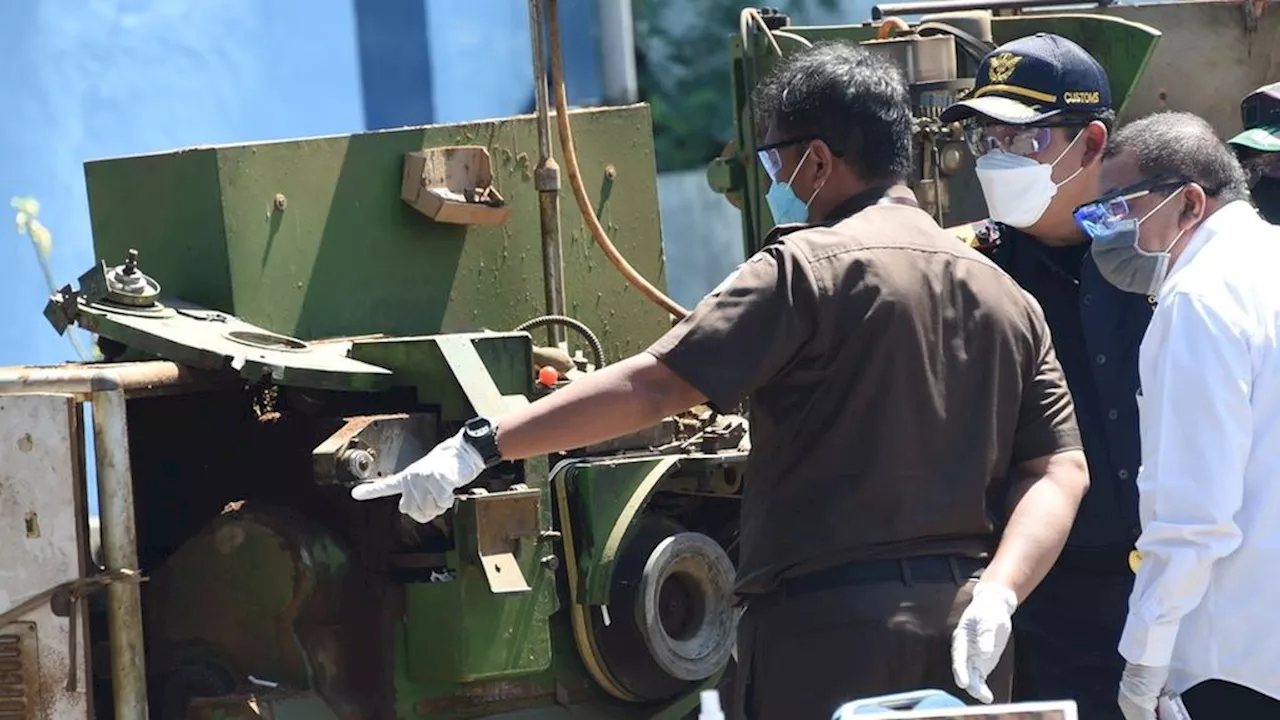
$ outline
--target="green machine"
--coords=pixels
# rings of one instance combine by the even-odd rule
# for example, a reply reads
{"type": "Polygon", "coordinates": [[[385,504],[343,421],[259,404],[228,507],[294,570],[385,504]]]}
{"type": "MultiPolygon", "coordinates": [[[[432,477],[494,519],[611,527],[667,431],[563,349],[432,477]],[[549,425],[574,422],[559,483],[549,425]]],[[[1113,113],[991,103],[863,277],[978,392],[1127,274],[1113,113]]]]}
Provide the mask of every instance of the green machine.
{"type": "MultiPolygon", "coordinates": [[[[166,363],[179,366],[181,379],[125,381],[137,566],[145,576],[136,623],[116,603],[104,602],[90,621],[99,717],[180,719],[681,718],[696,708],[698,690],[717,686],[730,663],[737,621],[732,598],[737,511],[746,454],[746,421],[699,408],[608,444],[496,467],[458,495],[453,511],[425,526],[400,515],[393,499],[358,504],[349,497],[353,484],[397,472],[480,413],[494,418],[650,344],[684,311],[660,293],[663,265],[651,121],[646,105],[566,112],[562,85],[554,120],[548,92],[539,92],[537,115],[335,137],[215,147],[88,162],[85,168],[97,265],[51,298],[44,314],[60,332],[74,324],[95,334],[107,368],[126,377],[166,363]],[[579,202],[561,204],[561,166],[579,202]]],[[[532,2],[537,75],[546,89],[540,26],[549,25],[553,66],[560,61],[554,2],[532,2]]],[[[122,565],[119,543],[104,542],[107,566],[122,565]]]]}
{"type": "MultiPolygon", "coordinates": [[[[452,511],[424,526],[399,515],[394,499],[356,504],[348,488],[401,469],[477,413],[498,416],[650,344],[685,310],[665,297],[651,122],[645,105],[568,112],[561,84],[548,98],[542,28],[547,25],[553,67],[560,61],[554,0],[530,0],[539,113],[530,116],[303,140],[211,147],[89,162],[86,171],[97,265],[51,298],[44,314],[60,332],[74,324],[95,333],[104,363],[0,370],[0,436],[0,467],[21,469],[33,510],[0,515],[26,538],[53,548],[31,563],[78,562],[84,578],[51,589],[44,618],[12,633],[0,622],[0,661],[27,660],[70,633],[72,652],[40,657],[43,673],[5,674],[3,691],[67,720],[94,715],[73,708],[89,694],[100,718],[327,720],[685,718],[695,711],[698,690],[719,686],[733,673],[735,526],[748,446],[745,418],[698,408],[606,445],[499,466],[459,493],[452,511]],[[84,442],[74,438],[81,402],[92,403],[104,557],[89,561],[71,524],[47,520],[70,502],[83,519],[82,492],[54,497],[53,487],[83,487],[84,442]],[[62,425],[23,417],[45,400],[13,400],[21,393],[69,394],[73,405],[62,425]],[[77,598],[105,585],[84,614],[86,632],[77,636],[77,598]],[[64,663],[71,675],[51,683],[48,661],[64,663]],[[68,463],[42,460],[59,441],[68,463]],[[561,204],[563,167],[574,202],[561,204]]],[[[1161,106],[1196,110],[1233,133],[1239,96],[1266,80],[1265,59],[1280,26],[1254,2],[1194,2],[1056,12],[996,1],[879,7],[872,22],[832,27],[794,27],[779,13],[748,10],[728,46],[738,140],[708,172],[712,185],[743,210],[745,251],[754,252],[771,223],[763,198],[766,179],[754,162],[749,90],[778,57],[814,41],[844,37],[892,53],[908,70],[918,117],[918,195],[946,226],[981,219],[985,213],[964,145],[936,114],[966,88],[985,46],[1046,29],[1074,38],[1107,64],[1126,117],[1161,106]],[[1223,78],[1193,92],[1178,82],[1212,59],[1223,78]]]]}

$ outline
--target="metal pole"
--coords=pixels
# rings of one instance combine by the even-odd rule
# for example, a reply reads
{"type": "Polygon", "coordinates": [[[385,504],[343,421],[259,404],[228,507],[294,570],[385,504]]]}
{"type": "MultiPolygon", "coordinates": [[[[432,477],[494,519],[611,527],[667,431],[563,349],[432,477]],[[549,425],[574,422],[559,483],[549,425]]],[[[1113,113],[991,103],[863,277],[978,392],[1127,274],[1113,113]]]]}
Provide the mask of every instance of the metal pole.
{"type": "MultiPolygon", "coordinates": [[[[149,362],[118,365],[15,368],[0,370],[0,395],[25,394],[66,394],[91,401],[103,550],[106,570],[137,570],[138,559],[132,475],[128,435],[126,391],[132,389],[155,390],[187,383],[192,379],[191,371],[170,362],[149,362]]],[[[133,582],[115,582],[108,584],[108,621],[115,717],[119,720],[144,720],[149,717],[139,585],[133,582]]]]}
{"type": "Polygon", "coordinates": [[[638,98],[638,85],[635,61],[635,49],[632,6],[631,0],[598,0],[597,7],[603,91],[606,104],[621,105],[635,103],[638,98]]]}
{"type": "MultiPolygon", "coordinates": [[[[138,568],[138,556],[131,463],[128,436],[126,398],[118,381],[115,388],[95,391],[91,396],[103,554],[107,571],[138,568]]],[[[139,584],[132,582],[117,582],[107,585],[109,638],[116,718],[144,720],[149,717],[139,584]]]]}
{"type": "MultiPolygon", "coordinates": [[[[545,51],[543,40],[544,25],[542,0],[529,0],[530,26],[534,71],[539,161],[534,173],[535,187],[539,194],[540,228],[541,232],[546,313],[556,315],[565,315],[565,294],[559,205],[560,171],[552,153],[549,97],[545,51]]],[[[566,329],[559,324],[550,324],[548,328],[548,339],[554,345],[567,350],[566,329]]]]}
{"type": "Polygon", "coordinates": [[[878,21],[890,16],[975,10],[1012,10],[1053,7],[1082,4],[1105,6],[1111,4],[1110,0],[1090,2],[1086,0],[1082,3],[1077,0],[924,0],[917,2],[885,3],[872,6],[871,15],[873,21],[878,21]]]}

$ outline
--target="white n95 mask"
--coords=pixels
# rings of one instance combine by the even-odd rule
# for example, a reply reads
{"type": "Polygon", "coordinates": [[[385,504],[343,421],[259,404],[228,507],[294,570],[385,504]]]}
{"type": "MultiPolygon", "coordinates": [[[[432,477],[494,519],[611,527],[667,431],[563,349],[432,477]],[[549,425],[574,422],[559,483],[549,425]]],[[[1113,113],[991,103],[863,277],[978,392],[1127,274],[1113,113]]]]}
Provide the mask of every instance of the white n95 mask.
{"type": "Polygon", "coordinates": [[[1040,163],[1031,158],[995,149],[977,158],[975,168],[987,204],[990,219],[1015,228],[1025,229],[1039,221],[1051,203],[1057,189],[1071,181],[1081,172],[1081,168],[1060,183],[1054,183],[1052,177],[1054,167],[1084,133],[1080,132],[1051,164],[1040,163]]]}

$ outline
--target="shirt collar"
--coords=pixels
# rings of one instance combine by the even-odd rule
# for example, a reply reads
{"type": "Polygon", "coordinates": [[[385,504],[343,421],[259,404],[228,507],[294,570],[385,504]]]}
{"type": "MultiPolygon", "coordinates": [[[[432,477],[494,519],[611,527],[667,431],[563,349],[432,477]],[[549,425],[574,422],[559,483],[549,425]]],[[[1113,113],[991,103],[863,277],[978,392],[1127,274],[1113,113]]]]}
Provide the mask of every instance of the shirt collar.
{"type": "Polygon", "coordinates": [[[834,225],[875,204],[900,204],[912,206],[918,206],[914,193],[905,185],[871,187],[848,198],[836,206],[822,222],[817,224],[829,226],[834,225]]]}
{"type": "Polygon", "coordinates": [[[1211,238],[1239,224],[1248,222],[1259,217],[1256,211],[1248,201],[1238,200],[1223,205],[1203,220],[1186,245],[1184,249],[1164,280],[1161,287],[1166,287],[1175,274],[1188,265],[1211,238]]]}

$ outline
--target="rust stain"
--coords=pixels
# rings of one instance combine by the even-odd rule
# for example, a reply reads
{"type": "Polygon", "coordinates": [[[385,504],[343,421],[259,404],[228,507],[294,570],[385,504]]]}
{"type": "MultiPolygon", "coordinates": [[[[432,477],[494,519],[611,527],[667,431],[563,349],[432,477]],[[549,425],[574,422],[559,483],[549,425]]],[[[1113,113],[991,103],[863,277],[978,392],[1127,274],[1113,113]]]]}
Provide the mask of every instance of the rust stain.
{"type": "Polygon", "coordinates": [[[28,453],[32,451],[34,444],[32,437],[30,433],[27,433],[18,439],[17,446],[20,451],[24,453],[28,453]]]}

